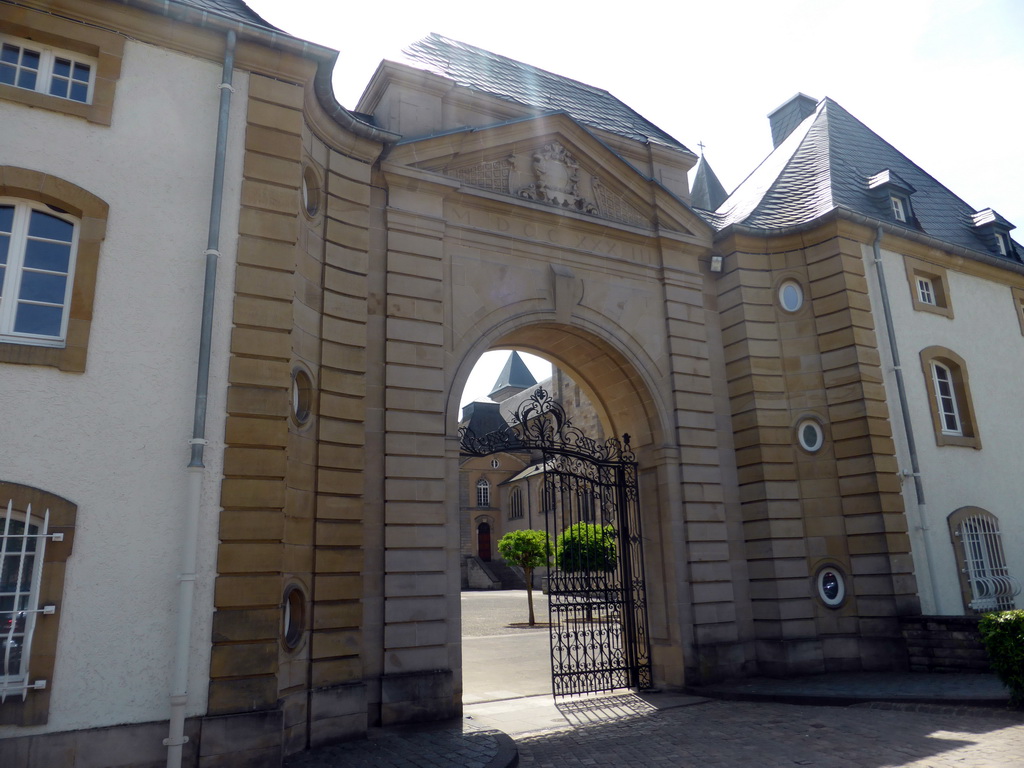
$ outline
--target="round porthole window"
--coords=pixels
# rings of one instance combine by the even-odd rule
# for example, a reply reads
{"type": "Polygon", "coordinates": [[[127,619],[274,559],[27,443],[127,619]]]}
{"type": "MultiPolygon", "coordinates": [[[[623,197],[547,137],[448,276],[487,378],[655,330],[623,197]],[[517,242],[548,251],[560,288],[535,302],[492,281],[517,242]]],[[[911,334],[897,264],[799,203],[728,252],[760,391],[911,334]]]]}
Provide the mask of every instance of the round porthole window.
{"type": "Polygon", "coordinates": [[[845,599],[845,580],[840,569],[833,567],[825,567],[818,572],[817,585],[819,596],[828,607],[839,607],[845,599]]]}
{"type": "Polygon", "coordinates": [[[499,468],[500,464],[499,460],[497,459],[492,459],[491,462],[491,467],[495,469],[499,468]]]}
{"type": "Polygon", "coordinates": [[[320,183],[316,173],[312,166],[307,165],[303,171],[301,191],[303,209],[306,215],[311,218],[315,217],[319,211],[321,203],[320,183]]]}
{"type": "Polygon", "coordinates": [[[824,441],[824,436],[822,428],[818,422],[812,419],[805,419],[798,423],[797,428],[797,436],[801,448],[810,453],[814,453],[820,450],[824,441]]]}
{"type": "Polygon", "coordinates": [[[803,303],[804,297],[803,290],[800,284],[794,280],[787,280],[780,285],[778,292],[778,296],[781,307],[788,312],[795,312],[801,308],[803,303]]]}
{"type": "Polygon", "coordinates": [[[311,377],[304,369],[298,369],[293,373],[292,382],[292,413],[295,420],[300,426],[308,422],[312,414],[313,386],[311,377]]]}
{"type": "Polygon", "coordinates": [[[288,650],[293,650],[300,644],[305,628],[305,596],[302,590],[298,585],[292,584],[287,587],[284,595],[283,608],[283,638],[284,644],[288,650]]]}

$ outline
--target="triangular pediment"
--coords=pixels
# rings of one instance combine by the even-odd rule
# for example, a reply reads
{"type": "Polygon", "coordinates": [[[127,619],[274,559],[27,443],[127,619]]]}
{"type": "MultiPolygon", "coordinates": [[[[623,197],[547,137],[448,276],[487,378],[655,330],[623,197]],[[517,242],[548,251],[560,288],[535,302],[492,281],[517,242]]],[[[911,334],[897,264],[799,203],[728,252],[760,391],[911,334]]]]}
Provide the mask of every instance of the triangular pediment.
{"type": "Polygon", "coordinates": [[[651,182],[602,142],[563,112],[539,117],[513,121],[488,128],[469,129],[402,143],[395,147],[388,159],[390,164],[403,164],[440,174],[465,186],[628,226],[649,229],[657,226],[691,234],[692,229],[684,224],[685,216],[657,216],[651,203],[651,182]]]}

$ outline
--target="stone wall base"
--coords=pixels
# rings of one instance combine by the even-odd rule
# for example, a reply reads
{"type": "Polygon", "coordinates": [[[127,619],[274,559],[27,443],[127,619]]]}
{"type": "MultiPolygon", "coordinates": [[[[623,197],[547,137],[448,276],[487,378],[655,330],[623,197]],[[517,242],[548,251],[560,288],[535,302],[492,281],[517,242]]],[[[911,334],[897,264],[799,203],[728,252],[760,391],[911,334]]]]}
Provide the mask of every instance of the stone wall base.
{"type": "Polygon", "coordinates": [[[984,647],[978,627],[979,616],[917,616],[902,618],[901,623],[910,659],[910,668],[914,671],[939,672],[991,672],[989,657],[984,647]]]}
{"type": "MultiPolygon", "coordinates": [[[[15,768],[71,768],[84,765],[112,768],[165,768],[167,760],[167,749],[162,743],[168,732],[168,721],[154,722],[8,738],[0,740],[0,766],[15,768]]],[[[198,766],[198,749],[200,741],[201,724],[200,717],[186,720],[185,733],[189,740],[183,747],[183,765],[198,766]]]]}
{"type": "Polygon", "coordinates": [[[454,693],[454,676],[451,670],[429,671],[386,675],[382,678],[381,699],[381,725],[386,726],[407,723],[443,720],[458,716],[461,712],[461,701],[456,701],[454,693]]]}

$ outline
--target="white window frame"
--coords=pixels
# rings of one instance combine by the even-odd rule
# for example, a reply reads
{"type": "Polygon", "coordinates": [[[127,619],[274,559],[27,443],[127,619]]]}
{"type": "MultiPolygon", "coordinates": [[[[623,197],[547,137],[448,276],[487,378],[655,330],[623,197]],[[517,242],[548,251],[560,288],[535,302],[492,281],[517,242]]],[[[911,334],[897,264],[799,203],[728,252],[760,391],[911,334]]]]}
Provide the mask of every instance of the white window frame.
{"type": "MultiPolygon", "coordinates": [[[[0,276],[0,341],[41,346],[64,347],[66,339],[74,281],[80,229],[79,222],[75,217],[57,211],[42,203],[14,198],[0,198],[0,207],[12,206],[14,211],[6,261],[0,276]],[[50,302],[32,302],[47,306],[61,306],[61,321],[58,335],[35,334],[14,331],[23,280],[25,273],[60,274],[65,275],[65,291],[61,305],[50,302]],[[72,226],[67,272],[63,273],[25,267],[26,246],[29,240],[29,224],[34,211],[65,222],[72,226]]],[[[8,233],[0,233],[1,238],[8,233]]]]}
{"type": "Polygon", "coordinates": [[[935,389],[936,403],[938,409],[942,433],[946,435],[963,436],[963,424],[960,414],[953,374],[951,368],[933,360],[931,364],[933,385],[935,389]]]}
{"type": "Polygon", "coordinates": [[[918,297],[920,303],[932,306],[937,306],[936,290],[931,278],[917,275],[916,282],[918,297]]]}
{"type": "Polygon", "coordinates": [[[904,199],[896,195],[891,195],[890,200],[891,206],[894,218],[899,222],[906,223],[908,219],[907,212],[908,207],[904,199]]]}
{"type": "Polygon", "coordinates": [[[994,233],[995,237],[996,247],[997,252],[1002,256],[1009,256],[1009,238],[1007,234],[998,231],[994,233]]]}
{"type": "Polygon", "coordinates": [[[486,478],[482,478],[476,483],[477,503],[477,507],[490,507],[490,484],[486,478]]]}
{"type": "MultiPolygon", "coordinates": [[[[31,504],[24,515],[13,510],[13,500],[9,500],[5,508],[0,508],[0,571],[4,562],[13,562],[17,570],[13,592],[4,592],[0,583],[0,595],[11,597],[10,624],[0,621],[0,703],[13,694],[19,694],[23,700],[29,690],[46,688],[46,680],[28,682],[32,679],[29,669],[36,618],[39,613],[53,614],[54,606],[39,607],[40,584],[45,557],[45,546],[48,539],[62,540],[62,534],[49,534],[49,509],[41,517],[32,515],[31,504]],[[20,640],[21,656],[17,671],[12,674],[4,674],[4,670],[9,671],[10,654],[20,640]],[[25,524],[22,533],[12,533],[12,523],[17,521],[25,524]],[[25,619],[20,632],[15,636],[18,627],[16,615],[24,613],[25,619]],[[25,561],[29,555],[32,559],[31,573],[24,573],[25,561]],[[34,549],[30,554],[28,548],[30,540],[34,540],[34,549]],[[34,527],[36,532],[29,532],[34,527]]],[[[6,614],[0,612],[0,619],[6,614]]]]}
{"type": "Polygon", "coordinates": [[[5,35],[0,35],[0,51],[5,44],[19,48],[19,66],[15,69],[16,77],[22,70],[20,63],[26,50],[33,52],[39,56],[39,67],[36,71],[36,83],[32,89],[13,83],[0,83],[4,85],[34,92],[76,103],[92,104],[94,95],[98,62],[94,58],[63,49],[40,45],[35,42],[5,35]],[[73,71],[75,64],[89,68],[86,99],[82,100],[73,98],[69,95],[52,94],[51,90],[55,79],[65,80],[59,75],[55,74],[54,68],[58,59],[68,60],[73,71]]]}

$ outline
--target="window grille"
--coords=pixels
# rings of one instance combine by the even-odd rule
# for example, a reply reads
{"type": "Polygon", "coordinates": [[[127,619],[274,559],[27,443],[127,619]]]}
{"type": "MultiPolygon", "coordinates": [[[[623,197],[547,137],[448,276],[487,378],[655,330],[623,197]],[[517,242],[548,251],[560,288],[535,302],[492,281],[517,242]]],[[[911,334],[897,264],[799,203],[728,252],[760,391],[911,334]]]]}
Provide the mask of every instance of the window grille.
{"type": "Polygon", "coordinates": [[[1002,546],[997,519],[986,515],[975,515],[962,520],[956,531],[956,535],[961,538],[965,560],[963,570],[967,577],[972,597],[968,607],[979,612],[1014,609],[1014,597],[1021,592],[1021,584],[1009,574],[1002,546]]]}
{"type": "Polygon", "coordinates": [[[10,499],[4,512],[0,542],[0,703],[12,695],[20,693],[24,701],[29,690],[46,688],[46,680],[30,681],[29,661],[36,618],[39,613],[50,614],[55,613],[55,607],[50,605],[39,608],[38,603],[42,568],[47,538],[58,542],[64,538],[62,533],[49,534],[49,508],[45,511],[41,519],[32,515],[31,504],[24,514],[16,513],[10,499]]]}
{"type": "Polygon", "coordinates": [[[477,484],[476,488],[477,494],[477,507],[490,507],[490,487],[489,482],[485,479],[480,479],[477,484]]]}

